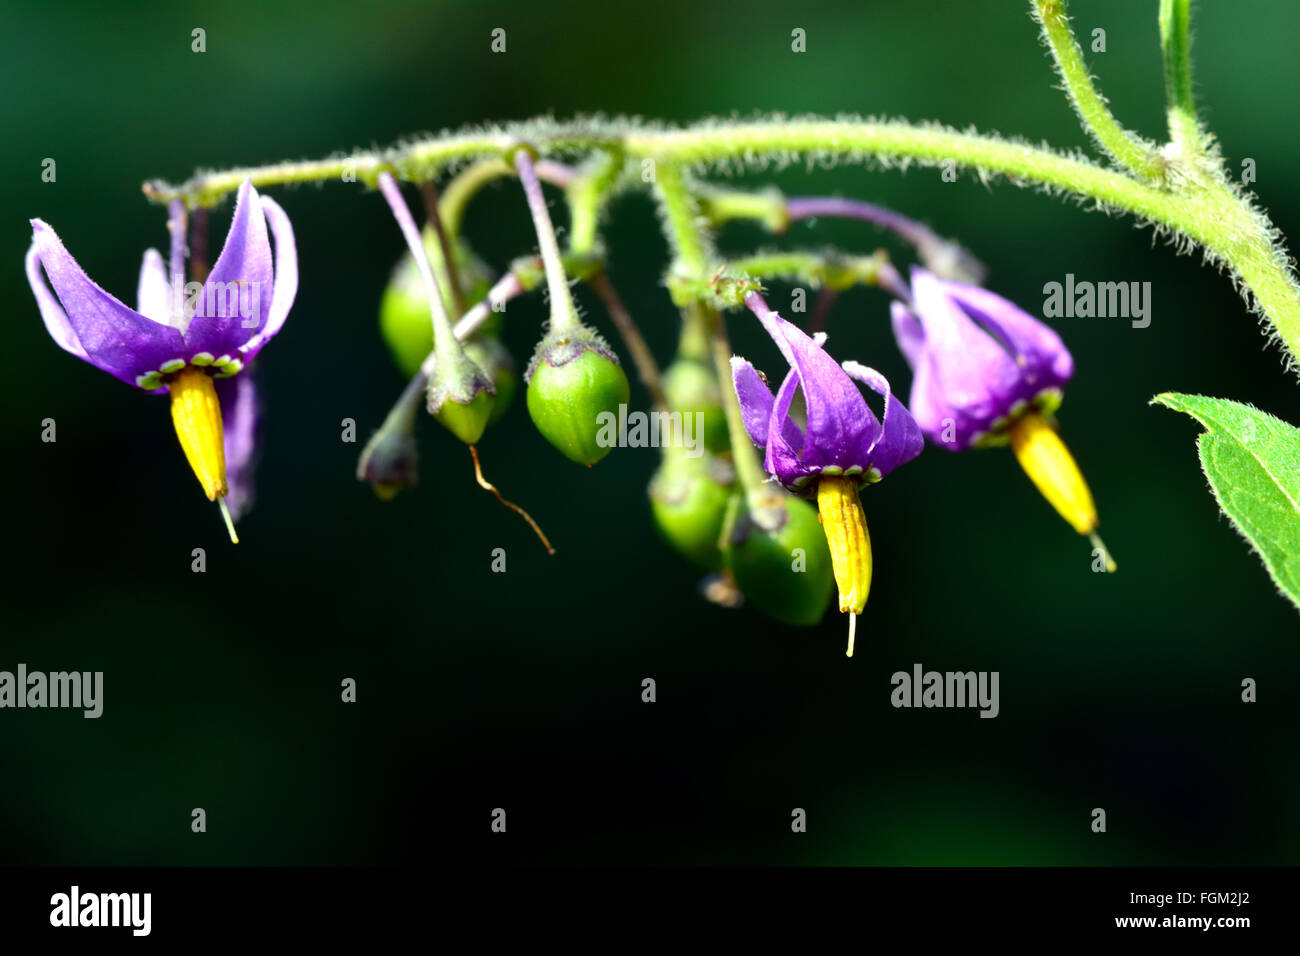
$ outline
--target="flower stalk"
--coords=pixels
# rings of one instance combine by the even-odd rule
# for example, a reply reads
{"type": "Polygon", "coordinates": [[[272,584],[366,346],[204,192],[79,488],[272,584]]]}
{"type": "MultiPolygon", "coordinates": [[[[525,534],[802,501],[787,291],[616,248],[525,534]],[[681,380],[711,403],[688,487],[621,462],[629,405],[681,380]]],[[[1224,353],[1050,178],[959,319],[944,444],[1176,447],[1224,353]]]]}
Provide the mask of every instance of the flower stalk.
{"type": "Polygon", "coordinates": [[[578,329],[581,324],[568,282],[551,218],[536,170],[534,158],[528,147],[520,146],[514,154],[513,162],[523,188],[538,241],[546,277],[551,309],[550,330],[551,334],[578,329]]]}

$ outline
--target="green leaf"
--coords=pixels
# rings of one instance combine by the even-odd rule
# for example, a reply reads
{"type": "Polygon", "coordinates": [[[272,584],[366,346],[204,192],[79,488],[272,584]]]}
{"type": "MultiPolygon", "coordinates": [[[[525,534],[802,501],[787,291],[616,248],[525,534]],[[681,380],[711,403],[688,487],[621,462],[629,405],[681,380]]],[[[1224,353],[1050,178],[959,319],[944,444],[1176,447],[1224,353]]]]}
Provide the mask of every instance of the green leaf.
{"type": "Polygon", "coordinates": [[[1196,418],[1207,430],[1197,439],[1201,464],[1220,507],[1258,553],[1278,589],[1300,609],[1300,430],[1273,416],[1239,402],[1196,395],[1162,393],[1151,400],[1196,418]]]}

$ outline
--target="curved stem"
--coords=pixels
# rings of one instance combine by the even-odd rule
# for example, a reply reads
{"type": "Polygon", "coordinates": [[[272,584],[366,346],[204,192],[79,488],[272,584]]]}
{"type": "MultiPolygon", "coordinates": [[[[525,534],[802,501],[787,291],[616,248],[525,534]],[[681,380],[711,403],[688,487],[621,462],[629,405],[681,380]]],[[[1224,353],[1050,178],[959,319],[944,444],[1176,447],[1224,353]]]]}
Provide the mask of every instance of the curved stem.
{"type": "Polygon", "coordinates": [[[392,174],[386,171],[379,175],[377,185],[388,204],[401,231],[408,244],[424,286],[430,309],[435,351],[456,348],[455,338],[438,283],[435,277],[423,242],[416,224],[392,174]]]}
{"type": "MultiPolygon", "coordinates": [[[[455,237],[459,235],[468,203],[485,185],[498,179],[514,175],[514,170],[504,159],[492,158],[477,161],[455,175],[447,184],[440,197],[439,212],[449,237],[455,237]]],[[[536,163],[535,169],[539,179],[562,188],[568,188],[575,175],[573,168],[557,162],[544,160],[536,163]]]]}
{"type": "Polygon", "coordinates": [[[1084,61],[1082,51],[1070,27],[1063,0],[1033,0],[1035,16],[1042,26],[1044,38],[1051,51],[1068,96],[1085,127],[1094,137],[1103,150],[1119,163],[1148,180],[1159,182],[1164,178],[1164,164],[1154,147],[1123,128],[1114,117],[1095,86],[1084,61]]]}
{"type": "Polygon", "coordinates": [[[601,214],[609,197],[609,193],[621,169],[621,156],[613,151],[600,154],[575,174],[566,188],[570,211],[570,226],[568,248],[573,253],[586,254],[595,252],[598,244],[598,228],[601,214]]]}
{"type": "MultiPolygon", "coordinates": [[[[1300,287],[1296,286],[1285,250],[1273,240],[1273,227],[1262,214],[1253,213],[1221,186],[1199,192],[1163,188],[1044,147],[933,126],[874,120],[760,120],[748,122],[708,121],[688,127],[664,128],[626,119],[576,121],[565,125],[545,120],[505,127],[494,133],[452,134],[351,160],[373,171],[391,166],[432,175],[450,161],[503,155],[525,135],[542,154],[560,154],[621,147],[628,160],[655,159],[661,175],[668,164],[711,165],[741,170],[750,164],[788,163],[800,156],[861,162],[870,159],[887,164],[955,164],[974,170],[982,179],[998,173],[1020,186],[1035,184],[1093,202],[1099,208],[1124,211],[1195,240],[1239,277],[1293,357],[1300,354],[1300,287]]],[[[337,177],[347,159],[288,164],[201,175],[180,186],[146,183],[145,192],[156,202],[182,197],[191,205],[212,205],[248,177],[258,186],[283,182],[316,181],[337,177]]]]}

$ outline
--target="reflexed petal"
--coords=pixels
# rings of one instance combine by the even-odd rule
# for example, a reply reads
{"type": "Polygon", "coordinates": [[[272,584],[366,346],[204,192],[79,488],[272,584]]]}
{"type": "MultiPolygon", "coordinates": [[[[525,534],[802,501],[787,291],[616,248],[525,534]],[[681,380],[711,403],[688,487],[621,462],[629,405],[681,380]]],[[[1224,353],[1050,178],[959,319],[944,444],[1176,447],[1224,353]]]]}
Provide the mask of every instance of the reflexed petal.
{"type": "Polygon", "coordinates": [[[784,484],[790,485],[811,471],[801,457],[806,445],[805,436],[790,417],[789,410],[800,381],[795,370],[791,369],[783,380],[776,394],[767,425],[768,439],[765,466],[766,470],[784,484]]]}
{"type": "MultiPolygon", "coordinates": [[[[88,360],[97,367],[134,386],[138,377],[158,369],[167,361],[182,357],[185,353],[184,340],[176,329],[162,325],[130,309],[91,280],[67,251],[53,230],[41,220],[32,220],[35,249],[72,329],[88,360]]],[[[67,346],[52,332],[59,345],[67,346]]]]}
{"type": "Polygon", "coordinates": [[[1013,303],[985,289],[951,281],[943,281],[943,288],[973,320],[989,329],[992,334],[996,335],[1023,366],[1030,385],[1039,388],[1062,384],[1071,377],[1073,370],[1072,358],[1057,333],[1044,323],[1026,313],[1013,303]],[[1035,381],[1037,375],[1051,380],[1035,381]]]}
{"type": "Polygon", "coordinates": [[[925,342],[925,332],[915,314],[902,302],[895,300],[891,302],[891,323],[896,341],[911,369],[916,370],[925,342]]]}
{"type": "Polygon", "coordinates": [[[1005,412],[1004,407],[1018,391],[1022,373],[1015,361],[997,341],[977,326],[947,293],[940,280],[918,267],[913,271],[912,288],[916,312],[924,328],[926,337],[925,353],[932,365],[930,370],[943,394],[944,403],[975,418],[995,418],[1005,412]]]}
{"type": "Polygon", "coordinates": [[[233,519],[237,520],[251,508],[254,497],[254,473],[257,461],[259,409],[254,377],[246,370],[234,377],[216,380],[215,387],[222,411],[224,448],[228,492],[225,499],[233,519]]]}
{"type": "Polygon", "coordinates": [[[745,430],[755,445],[761,448],[766,446],[768,425],[774,398],[750,362],[738,356],[733,356],[730,360],[734,385],[741,411],[745,430]]]}
{"type": "Polygon", "coordinates": [[[807,426],[802,458],[807,465],[839,465],[843,468],[850,454],[860,443],[864,430],[874,436],[880,427],[857,387],[835,361],[809,335],[769,310],[758,317],[799,377],[807,412],[807,426]]]}
{"type": "Polygon", "coordinates": [[[57,298],[50,290],[44,276],[41,272],[37,247],[34,243],[29,249],[25,258],[25,267],[30,286],[37,301],[46,329],[60,347],[81,358],[89,360],[57,298]]]}
{"type": "Polygon", "coordinates": [[[270,317],[273,298],[274,273],[266,220],[260,199],[249,179],[240,188],[231,227],[224,246],[204,284],[185,337],[191,351],[205,351],[214,355],[235,354],[256,332],[265,327],[270,317]]]}
{"type": "Polygon", "coordinates": [[[271,338],[279,332],[285,321],[296,296],[298,285],[298,270],[295,238],[288,216],[278,204],[268,197],[261,197],[261,204],[274,239],[275,249],[273,295],[266,323],[258,332],[241,347],[246,360],[251,360],[271,338]]]}
{"type": "Polygon", "coordinates": [[[156,322],[166,325],[172,325],[171,291],[167,274],[167,268],[159,252],[154,249],[147,249],[144,255],[137,290],[137,311],[156,322]]]}
{"type": "Polygon", "coordinates": [[[881,430],[878,436],[859,451],[865,467],[875,468],[883,476],[920,454],[924,446],[924,439],[918,423],[893,393],[886,378],[875,370],[849,360],[842,365],[847,374],[882,396],[885,408],[881,430]]]}

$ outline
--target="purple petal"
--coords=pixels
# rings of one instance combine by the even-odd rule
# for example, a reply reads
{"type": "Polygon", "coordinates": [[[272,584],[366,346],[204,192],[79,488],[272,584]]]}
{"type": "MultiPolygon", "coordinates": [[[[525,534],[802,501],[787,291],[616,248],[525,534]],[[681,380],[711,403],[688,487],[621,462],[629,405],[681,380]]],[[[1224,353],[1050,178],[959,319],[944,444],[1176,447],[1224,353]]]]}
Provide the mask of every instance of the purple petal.
{"type": "Polygon", "coordinates": [[[891,302],[891,323],[896,341],[910,367],[915,370],[919,362],[925,342],[925,332],[915,314],[902,302],[895,300],[891,302]]]}
{"type": "Polygon", "coordinates": [[[761,449],[767,445],[767,429],[773,403],[773,396],[752,365],[747,360],[734,355],[730,360],[734,385],[741,410],[744,427],[752,442],[761,449]]]}
{"type": "Polygon", "coordinates": [[[266,326],[271,312],[274,276],[266,220],[259,196],[247,178],[240,188],[231,227],[224,246],[204,284],[196,305],[195,314],[186,331],[185,338],[191,352],[206,351],[215,356],[233,355],[260,330],[266,326]]]}
{"type": "Polygon", "coordinates": [[[165,264],[159,252],[154,249],[147,249],[144,255],[137,290],[137,311],[156,322],[170,326],[172,314],[171,292],[165,264]]]}
{"type": "Polygon", "coordinates": [[[995,419],[1004,413],[1019,391],[1021,372],[1016,362],[998,342],[978,327],[947,293],[941,281],[923,269],[914,268],[912,280],[915,311],[925,330],[925,355],[932,364],[930,368],[946,404],[974,418],[995,419]]]}
{"type": "Polygon", "coordinates": [[[261,197],[261,204],[274,238],[275,247],[274,280],[272,300],[264,327],[244,344],[241,349],[246,361],[251,360],[282,327],[295,299],[298,286],[298,270],[295,238],[289,218],[280,206],[268,197],[261,197]]]}
{"type": "Polygon", "coordinates": [[[1029,387],[1034,390],[1064,384],[1073,374],[1073,360],[1056,332],[1009,301],[983,288],[952,281],[943,281],[943,287],[970,317],[988,329],[1001,340],[1022,367],[1029,387]]]}
{"type": "Polygon", "coordinates": [[[254,496],[253,478],[256,465],[259,410],[255,382],[248,370],[230,378],[219,379],[214,383],[221,406],[228,491],[225,499],[235,521],[251,508],[254,496]]]}
{"type": "Polygon", "coordinates": [[[40,269],[37,246],[33,244],[29,249],[25,258],[25,267],[29,283],[36,299],[47,331],[61,348],[85,360],[88,358],[57,298],[51,291],[40,269]]]}
{"type": "Polygon", "coordinates": [[[860,446],[864,431],[873,439],[879,430],[879,425],[856,386],[835,361],[813,339],[769,309],[761,309],[755,312],[798,376],[807,411],[806,439],[801,457],[806,464],[848,467],[854,463],[850,460],[853,450],[860,446]]]}
{"type": "Polygon", "coordinates": [[[765,460],[765,469],[786,486],[790,486],[813,470],[800,456],[806,445],[805,436],[789,416],[789,411],[795,392],[799,388],[800,382],[796,371],[792,368],[783,380],[776,394],[767,424],[768,439],[765,460]]]}
{"type": "Polygon", "coordinates": [[[880,434],[859,453],[881,477],[920,454],[924,446],[924,439],[918,423],[893,393],[887,379],[874,369],[850,361],[842,364],[846,373],[883,397],[885,409],[880,434]]]}
{"type": "MultiPolygon", "coordinates": [[[[70,326],[90,363],[137,388],[137,378],[159,369],[165,362],[185,356],[185,344],[178,330],[158,323],[130,309],[91,280],[67,251],[55,233],[45,222],[32,219],[35,251],[62,306],[70,326]]],[[[52,331],[55,341],[67,348],[60,335],[52,331]]],[[[50,325],[46,310],[42,307],[43,316],[50,325]]]]}
{"type": "Polygon", "coordinates": [[[954,452],[964,450],[978,434],[988,428],[988,418],[974,418],[963,411],[954,408],[947,403],[928,354],[923,354],[914,376],[909,400],[910,412],[926,437],[948,450],[954,452]]]}

